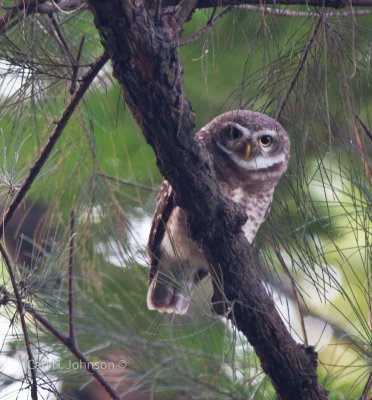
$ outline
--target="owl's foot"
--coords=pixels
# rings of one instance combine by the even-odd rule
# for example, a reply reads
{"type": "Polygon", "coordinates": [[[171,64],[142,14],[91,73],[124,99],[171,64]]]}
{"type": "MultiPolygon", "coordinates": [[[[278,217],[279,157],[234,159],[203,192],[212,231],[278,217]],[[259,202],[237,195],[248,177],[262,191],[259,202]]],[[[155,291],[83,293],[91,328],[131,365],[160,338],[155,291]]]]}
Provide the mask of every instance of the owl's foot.
{"type": "Polygon", "coordinates": [[[168,283],[163,282],[158,279],[158,274],[156,274],[151,283],[148,290],[147,295],[147,305],[149,310],[156,310],[162,313],[168,313],[185,314],[189,307],[191,300],[183,294],[178,291],[178,289],[172,286],[168,283]]]}

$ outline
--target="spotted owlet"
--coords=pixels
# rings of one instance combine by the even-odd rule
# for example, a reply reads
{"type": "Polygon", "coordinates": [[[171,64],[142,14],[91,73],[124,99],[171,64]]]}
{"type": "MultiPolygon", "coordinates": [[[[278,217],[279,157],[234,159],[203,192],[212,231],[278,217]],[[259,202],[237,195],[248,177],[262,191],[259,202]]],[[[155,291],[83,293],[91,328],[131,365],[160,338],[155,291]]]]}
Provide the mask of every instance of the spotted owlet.
{"type": "MultiPolygon", "coordinates": [[[[245,110],[235,110],[220,115],[200,130],[196,135],[197,142],[209,153],[221,191],[225,196],[244,207],[248,218],[243,228],[246,237],[251,244],[259,228],[269,213],[275,186],[287,167],[290,149],[290,142],[287,133],[277,121],[263,114],[245,110]]],[[[148,251],[151,265],[147,298],[148,308],[162,312],[184,314],[188,310],[192,290],[199,281],[208,274],[209,268],[208,262],[197,244],[190,236],[186,211],[175,204],[175,194],[169,182],[165,180],[162,185],[158,196],[156,210],[154,215],[148,243],[148,251]]]]}

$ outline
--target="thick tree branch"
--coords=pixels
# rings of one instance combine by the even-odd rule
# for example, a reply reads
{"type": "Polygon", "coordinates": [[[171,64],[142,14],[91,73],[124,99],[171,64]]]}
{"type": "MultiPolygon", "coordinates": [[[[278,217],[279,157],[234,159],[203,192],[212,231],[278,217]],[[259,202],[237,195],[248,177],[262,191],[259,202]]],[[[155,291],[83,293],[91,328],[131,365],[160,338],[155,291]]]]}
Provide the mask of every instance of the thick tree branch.
{"type": "Polygon", "coordinates": [[[262,284],[252,259],[249,246],[241,229],[245,217],[234,204],[221,196],[209,162],[202,155],[191,134],[194,123],[194,115],[190,105],[183,95],[182,74],[177,52],[178,31],[176,16],[164,15],[161,22],[149,11],[142,0],[88,0],[95,17],[95,23],[102,37],[104,47],[111,57],[114,74],[122,86],[126,101],[141,127],[146,138],[155,151],[159,168],[176,190],[178,203],[189,212],[189,221],[193,237],[202,247],[216,274],[221,268],[224,293],[231,307],[228,315],[239,329],[245,334],[259,356],[264,370],[270,377],[281,399],[327,399],[325,391],[318,383],[316,374],[317,356],[312,348],[307,348],[296,343],[286,329],[271,299],[262,284]]]}

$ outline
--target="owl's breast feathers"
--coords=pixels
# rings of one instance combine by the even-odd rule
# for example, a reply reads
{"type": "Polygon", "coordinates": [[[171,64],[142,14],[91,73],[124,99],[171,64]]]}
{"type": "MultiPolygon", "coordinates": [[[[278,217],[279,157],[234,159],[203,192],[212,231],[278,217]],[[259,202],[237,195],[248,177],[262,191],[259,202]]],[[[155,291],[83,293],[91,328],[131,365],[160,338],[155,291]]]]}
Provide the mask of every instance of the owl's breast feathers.
{"type": "Polygon", "coordinates": [[[248,218],[246,223],[242,228],[246,237],[250,244],[252,244],[261,224],[265,221],[270,211],[274,190],[275,189],[260,193],[249,193],[241,186],[224,193],[226,197],[243,206],[246,214],[248,218]]]}

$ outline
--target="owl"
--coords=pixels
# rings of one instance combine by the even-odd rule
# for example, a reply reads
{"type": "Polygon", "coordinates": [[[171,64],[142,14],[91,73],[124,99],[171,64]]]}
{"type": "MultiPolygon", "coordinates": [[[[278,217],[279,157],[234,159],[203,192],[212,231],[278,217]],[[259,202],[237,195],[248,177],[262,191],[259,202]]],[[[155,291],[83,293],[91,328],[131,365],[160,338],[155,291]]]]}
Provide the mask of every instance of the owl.
{"type": "MultiPolygon", "coordinates": [[[[223,195],[244,207],[247,217],[243,230],[249,243],[252,244],[258,230],[269,214],[275,186],[287,168],[290,151],[290,141],[287,133],[277,121],[261,113],[245,110],[234,110],[218,116],[200,130],[195,138],[211,159],[217,180],[223,195]]],[[[188,223],[187,212],[177,205],[174,190],[168,181],[164,180],[159,192],[148,243],[148,252],[150,264],[149,285],[147,296],[147,305],[149,309],[168,313],[185,314],[189,308],[192,291],[197,283],[209,274],[209,265],[203,253],[196,242],[191,238],[188,223]]]]}

